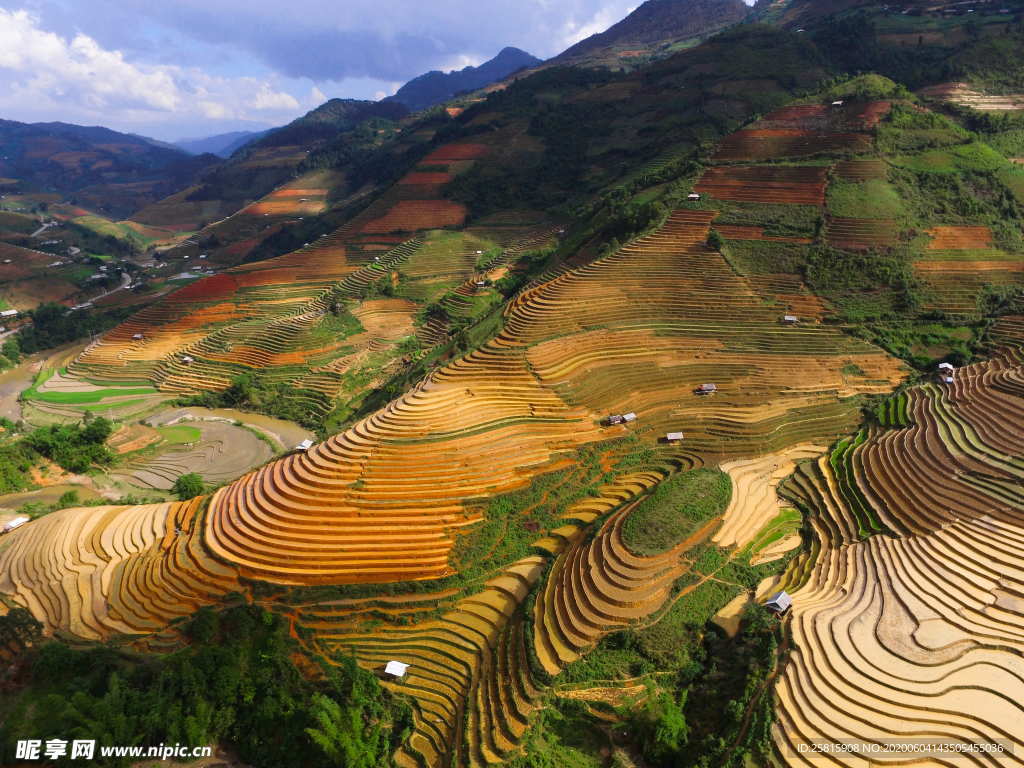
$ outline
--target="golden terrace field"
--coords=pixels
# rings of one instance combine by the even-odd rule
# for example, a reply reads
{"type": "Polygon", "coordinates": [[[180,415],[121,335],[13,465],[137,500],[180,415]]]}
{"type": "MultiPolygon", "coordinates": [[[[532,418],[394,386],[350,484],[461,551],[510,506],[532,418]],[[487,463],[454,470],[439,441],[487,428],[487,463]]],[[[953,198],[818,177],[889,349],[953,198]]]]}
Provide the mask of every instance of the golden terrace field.
{"type": "MultiPolygon", "coordinates": [[[[962,744],[998,742],[1019,750],[1024,738],[1021,679],[1015,672],[1024,646],[1021,561],[1024,464],[1020,460],[1024,430],[1024,369],[1020,352],[1024,322],[1014,317],[996,324],[996,340],[1010,345],[996,359],[957,370],[951,388],[928,384],[895,396],[886,427],[874,428],[815,463],[803,465],[788,487],[788,495],[811,516],[817,559],[805,559],[789,571],[790,588],[797,587],[792,625],[794,649],[777,691],[780,716],[775,736],[792,765],[831,763],[801,757],[797,746],[810,740],[873,742],[905,740],[962,744]],[[864,539],[865,530],[885,533],[864,539]]],[[[1007,754],[993,756],[978,752],[961,754],[956,762],[971,765],[1015,765],[1007,754]]]]}
{"type": "MultiPolygon", "coordinates": [[[[674,580],[690,568],[684,552],[713,532],[713,524],[665,555],[639,558],[622,545],[620,529],[629,506],[604,521],[595,539],[582,536],[586,526],[681,469],[803,442],[827,442],[855,426],[859,410],[853,394],[888,391],[903,375],[896,360],[825,325],[784,327],[775,295],[738,277],[705,242],[713,213],[681,211],[654,233],[603,259],[543,282],[520,296],[508,310],[505,329],[493,342],[436,372],[411,392],[346,432],[246,476],[202,503],[177,537],[160,536],[177,507],[112,510],[99,524],[94,511],[68,510],[19,532],[0,556],[6,591],[32,607],[51,627],[93,636],[130,629],[143,634],[237,586],[242,576],[288,585],[438,578],[453,573],[453,543],[484,522],[478,501],[525,486],[541,473],[570,470],[573,448],[626,436],[652,447],[668,429],[687,432],[683,449],[668,447],[658,469],[616,471],[594,494],[570,503],[556,527],[538,531],[536,546],[555,558],[543,600],[536,602],[533,640],[524,637],[520,601],[543,571],[546,559],[532,556],[495,567],[482,592],[446,595],[438,619],[368,632],[360,618],[376,600],[304,603],[294,619],[313,630],[320,653],[352,652],[369,668],[394,655],[411,659],[416,669],[402,688],[417,701],[416,731],[399,758],[402,765],[437,764],[454,748],[461,763],[487,762],[516,749],[541,688],[524,665],[525,641],[532,643],[552,674],[605,634],[662,608],[674,580]],[[77,565],[76,549],[93,541],[103,546],[95,577],[57,588],[50,575],[77,565]],[[601,427],[604,414],[629,408],[640,413],[639,429],[601,427]],[[716,396],[700,399],[692,389],[709,378],[719,384],[716,396]],[[44,540],[69,542],[38,563],[44,540]],[[644,303],[632,301],[641,284],[648,293],[644,303]],[[459,714],[473,700],[468,722],[459,714]]],[[[414,594],[384,602],[395,616],[413,609],[420,598],[414,594]]],[[[611,449],[600,461],[616,467],[619,454],[611,449]]]]}
{"type": "MultiPolygon", "coordinates": [[[[402,766],[490,766],[516,756],[560,677],[612,632],[653,626],[708,587],[743,590],[723,570],[770,538],[755,555],[769,561],[806,544],[777,583],[795,595],[784,664],[778,673],[776,742],[786,765],[814,764],[796,748],[810,738],[942,738],[963,744],[992,733],[1023,749],[1019,561],[1024,405],[1024,320],[1006,318],[993,328],[994,359],[957,371],[953,386],[922,383],[887,400],[863,432],[865,395],[888,395],[908,374],[901,362],[830,322],[831,308],[804,285],[801,273],[769,260],[748,271],[709,245],[713,227],[728,246],[796,248],[829,243],[849,250],[888,249],[902,233],[890,220],[825,216],[828,183],[881,181],[889,166],[869,153],[888,101],[834,108],[808,104],[780,110],[726,139],[696,187],[702,194],[649,233],[597,258],[539,276],[509,302],[500,331],[477,349],[434,369],[406,394],[308,450],[271,462],[201,499],[179,504],[63,510],[22,528],[0,543],[0,589],[55,630],[95,640],[128,635],[142,648],[172,648],[178,639],[172,620],[236,592],[288,618],[304,651],[336,663],[348,655],[371,671],[396,658],[411,664],[407,678],[384,683],[414,702],[413,730],[395,756],[402,766]],[[730,493],[728,502],[659,549],[630,544],[630,532],[652,496],[672,482],[718,465],[730,493]],[[631,411],[638,421],[609,427],[606,416],[631,411]],[[717,384],[713,396],[694,392],[707,381],[717,384]]],[[[71,367],[104,380],[152,380],[168,392],[223,388],[237,369],[281,370],[284,382],[330,391],[354,358],[409,332],[416,300],[472,303],[479,249],[503,223],[497,219],[460,232],[431,231],[463,215],[441,198],[438,165],[468,161],[488,150],[462,142],[442,148],[345,227],[292,254],[197,281],[105,336],[71,367]],[[314,333],[335,299],[356,299],[361,332],[344,340],[355,352],[314,333]],[[365,298],[364,288],[405,272],[396,296],[365,298]]],[[[508,250],[547,240],[551,231],[536,223],[506,226],[508,250]]],[[[931,234],[943,248],[981,242],[984,233],[949,227],[931,234]]]]}

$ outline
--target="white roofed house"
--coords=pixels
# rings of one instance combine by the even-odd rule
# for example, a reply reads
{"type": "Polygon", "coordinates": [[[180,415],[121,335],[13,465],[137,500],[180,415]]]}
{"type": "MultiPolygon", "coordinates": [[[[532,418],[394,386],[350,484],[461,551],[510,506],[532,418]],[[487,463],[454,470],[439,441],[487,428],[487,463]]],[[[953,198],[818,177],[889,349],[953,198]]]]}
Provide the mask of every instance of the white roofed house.
{"type": "Polygon", "coordinates": [[[400,680],[404,678],[410,665],[401,662],[392,660],[387,662],[384,669],[384,675],[394,680],[400,680]]]}
{"type": "Polygon", "coordinates": [[[785,591],[780,591],[774,595],[764,604],[767,609],[779,615],[785,614],[792,607],[792,597],[785,591]]]}
{"type": "Polygon", "coordinates": [[[672,443],[678,443],[684,440],[684,432],[671,432],[667,433],[665,438],[667,442],[672,443]]]}
{"type": "Polygon", "coordinates": [[[14,518],[5,524],[0,529],[0,534],[5,534],[29,522],[30,518],[26,516],[20,516],[14,518]]]}
{"type": "Polygon", "coordinates": [[[789,325],[799,324],[799,318],[794,315],[784,315],[782,318],[782,323],[789,325]]]}
{"type": "Polygon", "coordinates": [[[696,393],[704,395],[711,394],[717,392],[717,385],[713,383],[707,383],[699,385],[696,389],[696,393]]]}
{"type": "Polygon", "coordinates": [[[309,439],[305,439],[297,445],[294,450],[304,452],[309,450],[314,445],[313,441],[309,439]]]}

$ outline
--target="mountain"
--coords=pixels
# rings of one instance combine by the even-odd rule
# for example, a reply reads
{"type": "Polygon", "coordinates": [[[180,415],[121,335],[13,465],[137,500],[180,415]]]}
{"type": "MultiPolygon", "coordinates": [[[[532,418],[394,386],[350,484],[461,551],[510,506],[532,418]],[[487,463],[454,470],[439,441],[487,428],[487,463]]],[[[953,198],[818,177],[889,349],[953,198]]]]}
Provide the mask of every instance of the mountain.
{"type": "Polygon", "coordinates": [[[673,44],[702,37],[743,20],[751,10],[742,0],[648,0],[628,16],[605,31],[591,36],[571,47],[550,62],[560,64],[599,63],[607,65],[620,64],[630,60],[643,60],[673,52],[673,44]]]}
{"type": "Polygon", "coordinates": [[[413,79],[400,88],[395,95],[384,100],[403,104],[413,111],[421,110],[448,100],[460,93],[479,89],[498,81],[522,69],[540,64],[541,60],[522,50],[512,47],[506,47],[495,57],[477,67],[469,66],[461,70],[447,73],[432,71],[413,79]]]}
{"type": "Polygon", "coordinates": [[[274,129],[270,129],[262,131],[235,131],[202,138],[188,139],[182,139],[174,143],[174,146],[190,154],[196,155],[208,153],[224,158],[230,157],[234,152],[247,144],[264,136],[274,129]]]}
{"type": "Polygon", "coordinates": [[[0,119],[0,177],[17,180],[19,192],[55,193],[65,197],[74,197],[81,205],[114,217],[123,217],[142,206],[171,194],[192,182],[199,173],[218,161],[211,155],[190,156],[181,150],[168,148],[144,137],[121,133],[98,126],[81,126],[59,122],[29,124],[0,119]]]}
{"type": "Polygon", "coordinates": [[[337,99],[328,101],[285,126],[271,130],[243,143],[227,160],[212,168],[191,187],[140,211],[132,218],[142,223],[183,230],[197,230],[209,223],[230,215],[296,175],[308,163],[310,155],[325,147],[371,145],[394,132],[397,122],[408,114],[408,109],[400,103],[337,99]]]}

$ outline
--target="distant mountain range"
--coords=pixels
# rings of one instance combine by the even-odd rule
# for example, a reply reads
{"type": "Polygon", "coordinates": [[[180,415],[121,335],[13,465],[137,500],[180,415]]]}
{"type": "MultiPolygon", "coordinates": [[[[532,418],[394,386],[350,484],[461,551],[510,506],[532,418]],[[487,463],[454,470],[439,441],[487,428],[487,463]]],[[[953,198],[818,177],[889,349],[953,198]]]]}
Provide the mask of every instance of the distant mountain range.
{"type": "Polygon", "coordinates": [[[477,67],[470,66],[460,70],[447,73],[432,71],[413,79],[400,88],[395,95],[385,100],[402,104],[415,112],[444,102],[460,93],[479,89],[501,80],[522,69],[540,64],[541,60],[522,50],[512,47],[506,47],[494,58],[477,67]]]}
{"type": "Polygon", "coordinates": [[[59,122],[30,124],[0,119],[0,177],[17,180],[20,191],[56,193],[64,197],[74,198],[83,206],[117,218],[127,215],[141,206],[169,195],[188,184],[202,171],[218,161],[211,155],[190,156],[181,150],[147,138],[118,132],[106,128],[80,126],[59,122]]]}
{"type": "Polygon", "coordinates": [[[223,158],[228,158],[237,150],[249,143],[259,139],[275,129],[269,129],[262,131],[235,131],[202,138],[182,139],[174,143],[175,147],[193,155],[200,155],[206,153],[213,154],[223,158]]]}

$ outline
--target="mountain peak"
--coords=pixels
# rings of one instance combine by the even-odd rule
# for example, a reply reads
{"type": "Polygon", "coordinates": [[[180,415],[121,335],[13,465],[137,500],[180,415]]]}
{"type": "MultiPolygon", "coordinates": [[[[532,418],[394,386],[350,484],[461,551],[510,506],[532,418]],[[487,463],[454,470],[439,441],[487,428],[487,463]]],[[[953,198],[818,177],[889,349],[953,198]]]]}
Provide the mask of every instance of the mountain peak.
{"type": "Polygon", "coordinates": [[[520,49],[510,46],[504,48],[493,58],[477,67],[469,66],[461,70],[447,73],[433,71],[415,78],[407,83],[388,99],[405,105],[413,111],[421,110],[448,100],[460,93],[481,88],[503,79],[521,69],[539,64],[541,60],[520,49]]]}

